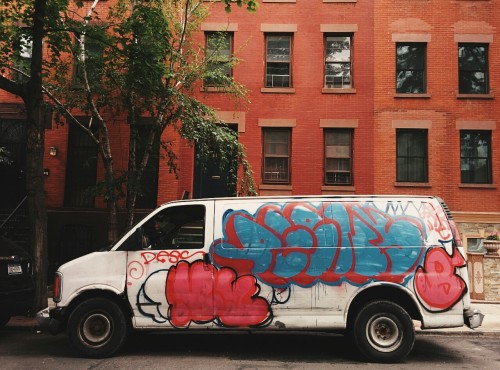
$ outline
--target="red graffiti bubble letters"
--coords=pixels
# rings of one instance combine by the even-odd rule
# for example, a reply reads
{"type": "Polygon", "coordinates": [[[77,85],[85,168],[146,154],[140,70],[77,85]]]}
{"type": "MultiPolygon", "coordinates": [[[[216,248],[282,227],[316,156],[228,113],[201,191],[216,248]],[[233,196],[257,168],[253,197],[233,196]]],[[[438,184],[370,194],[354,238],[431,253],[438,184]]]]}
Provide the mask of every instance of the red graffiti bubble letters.
{"type": "Polygon", "coordinates": [[[465,265],[465,260],[458,250],[454,250],[452,257],[449,255],[444,248],[433,248],[428,250],[424,262],[424,266],[419,267],[415,275],[415,289],[420,300],[429,311],[436,312],[448,310],[460,300],[466,291],[466,285],[464,281],[460,276],[456,274],[456,268],[461,267],[465,265]]]}
{"type": "Polygon", "coordinates": [[[166,285],[166,297],[169,304],[169,316],[171,324],[176,327],[187,327],[191,322],[200,323],[214,321],[221,326],[232,327],[245,327],[264,325],[271,316],[270,306],[266,299],[259,296],[260,288],[255,277],[248,275],[237,277],[236,272],[229,268],[222,268],[218,269],[212,265],[206,265],[201,261],[197,261],[192,264],[181,262],[169,270],[166,285]]]}

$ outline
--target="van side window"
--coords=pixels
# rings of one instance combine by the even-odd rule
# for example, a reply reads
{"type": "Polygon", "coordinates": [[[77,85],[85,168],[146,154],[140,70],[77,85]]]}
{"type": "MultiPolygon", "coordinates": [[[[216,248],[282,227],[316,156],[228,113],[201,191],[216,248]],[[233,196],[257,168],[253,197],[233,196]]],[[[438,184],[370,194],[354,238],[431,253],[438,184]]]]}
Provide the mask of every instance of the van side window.
{"type": "Polygon", "coordinates": [[[204,245],[205,219],[205,207],[201,205],[188,205],[186,206],[179,206],[168,208],[156,215],[143,226],[143,234],[145,237],[145,247],[153,250],[174,249],[202,249],[204,245]]]}

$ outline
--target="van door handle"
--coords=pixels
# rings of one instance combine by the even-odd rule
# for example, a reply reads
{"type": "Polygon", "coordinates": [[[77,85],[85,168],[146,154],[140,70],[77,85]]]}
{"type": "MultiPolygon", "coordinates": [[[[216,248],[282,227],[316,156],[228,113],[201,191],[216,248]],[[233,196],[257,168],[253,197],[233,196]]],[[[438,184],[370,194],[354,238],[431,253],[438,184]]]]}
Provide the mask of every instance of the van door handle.
{"type": "Polygon", "coordinates": [[[211,258],[209,253],[205,253],[203,257],[203,260],[204,268],[207,272],[209,269],[209,267],[212,263],[211,258]]]}

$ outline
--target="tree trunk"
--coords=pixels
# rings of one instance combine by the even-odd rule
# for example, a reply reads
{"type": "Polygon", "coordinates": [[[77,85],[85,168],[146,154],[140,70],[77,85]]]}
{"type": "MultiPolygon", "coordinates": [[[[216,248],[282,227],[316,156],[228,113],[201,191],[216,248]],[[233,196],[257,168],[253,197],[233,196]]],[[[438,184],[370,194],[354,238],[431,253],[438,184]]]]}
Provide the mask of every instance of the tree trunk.
{"type": "Polygon", "coordinates": [[[114,174],[114,162],[111,149],[107,124],[100,116],[98,120],[100,126],[99,130],[101,138],[101,143],[99,149],[104,168],[105,184],[106,187],[105,198],[107,206],[108,216],[108,244],[111,244],[117,241],[119,235],[118,232],[118,224],[117,220],[118,200],[114,174]]]}
{"type": "Polygon", "coordinates": [[[34,314],[47,306],[47,218],[45,202],[43,166],[45,137],[45,129],[43,107],[42,78],[43,42],[46,13],[46,0],[35,0],[34,11],[32,60],[29,80],[25,87],[23,98],[26,107],[27,115],[26,173],[27,202],[29,235],[32,256],[34,260],[34,272],[35,296],[32,310],[34,314]]]}
{"type": "Polygon", "coordinates": [[[47,219],[44,190],[43,158],[44,154],[44,141],[45,129],[44,125],[42,99],[25,100],[28,118],[27,127],[26,164],[27,215],[28,213],[29,239],[34,266],[33,273],[35,287],[35,295],[32,312],[35,313],[46,307],[48,303],[47,298],[47,270],[48,266],[47,259],[47,219]]]}

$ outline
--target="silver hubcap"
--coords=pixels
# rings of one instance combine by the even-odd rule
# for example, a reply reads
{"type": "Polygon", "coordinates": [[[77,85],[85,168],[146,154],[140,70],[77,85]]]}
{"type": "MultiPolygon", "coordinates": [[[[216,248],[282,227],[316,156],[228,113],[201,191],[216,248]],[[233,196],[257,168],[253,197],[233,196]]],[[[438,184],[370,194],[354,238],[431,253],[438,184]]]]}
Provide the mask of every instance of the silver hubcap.
{"type": "Polygon", "coordinates": [[[392,318],[385,316],[374,316],[368,323],[366,331],[367,337],[372,347],[381,352],[389,352],[393,351],[399,347],[403,338],[403,333],[399,329],[398,325],[392,318]]]}
{"type": "Polygon", "coordinates": [[[105,315],[101,313],[94,313],[85,318],[81,328],[81,332],[84,340],[88,343],[95,346],[105,343],[109,339],[111,332],[111,322],[109,318],[105,315]]]}

